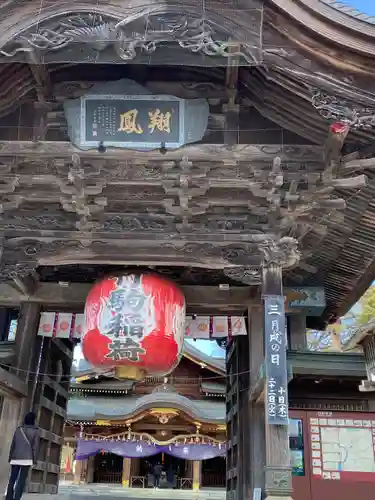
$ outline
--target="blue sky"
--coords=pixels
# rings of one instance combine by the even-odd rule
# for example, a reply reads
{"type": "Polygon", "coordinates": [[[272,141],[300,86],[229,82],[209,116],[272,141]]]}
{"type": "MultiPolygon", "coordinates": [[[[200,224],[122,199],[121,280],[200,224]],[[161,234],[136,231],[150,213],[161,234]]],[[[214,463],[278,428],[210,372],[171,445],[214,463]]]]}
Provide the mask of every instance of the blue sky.
{"type": "Polygon", "coordinates": [[[375,0],[342,0],[339,2],[352,7],[353,7],[366,14],[371,16],[375,16],[375,0]]]}

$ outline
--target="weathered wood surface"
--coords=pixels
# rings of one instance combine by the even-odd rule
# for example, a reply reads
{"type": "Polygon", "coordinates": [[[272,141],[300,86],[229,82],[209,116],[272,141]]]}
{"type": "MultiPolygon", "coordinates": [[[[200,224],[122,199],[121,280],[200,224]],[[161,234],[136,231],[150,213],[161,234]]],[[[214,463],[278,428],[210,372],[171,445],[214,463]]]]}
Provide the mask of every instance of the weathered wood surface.
{"type": "MultiPolygon", "coordinates": [[[[46,307],[50,306],[54,306],[62,308],[73,308],[74,310],[83,308],[88,293],[92,285],[75,283],[68,286],[61,286],[57,283],[41,283],[34,295],[26,296],[21,293],[9,284],[0,283],[0,303],[9,306],[16,306],[24,301],[28,301],[30,305],[39,303],[46,307]]],[[[253,297],[253,290],[249,287],[231,287],[230,290],[220,290],[219,287],[203,286],[181,286],[185,296],[188,308],[194,312],[202,308],[214,311],[244,311],[249,302],[259,300],[253,297]]]]}
{"type": "Polygon", "coordinates": [[[59,141],[44,141],[40,142],[26,141],[0,141],[0,157],[10,157],[15,156],[30,160],[48,158],[71,158],[74,153],[83,158],[93,158],[107,160],[131,160],[135,162],[164,161],[181,161],[184,157],[190,160],[209,161],[217,159],[221,162],[227,160],[231,161],[268,160],[277,154],[285,161],[305,160],[319,162],[322,158],[323,147],[317,145],[285,146],[278,144],[260,144],[254,145],[238,144],[230,146],[222,144],[207,144],[187,145],[180,149],[168,150],[164,155],[158,150],[144,152],[127,149],[107,148],[106,152],[101,152],[97,150],[82,151],[69,142],[59,141]]]}
{"type": "MultiPolygon", "coordinates": [[[[0,395],[6,398],[15,399],[23,398],[27,397],[28,393],[28,388],[27,383],[21,380],[21,378],[16,375],[11,371],[9,371],[2,366],[0,366],[0,395]]],[[[0,363],[4,363],[3,362],[0,356],[0,363]]]]}
{"type": "MultiPolygon", "coordinates": [[[[344,17],[353,29],[348,30],[339,11],[309,2],[269,2],[265,7],[254,1],[241,4],[211,4],[206,22],[212,29],[213,42],[221,39],[223,29],[231,42],[222,67],[194,69],[173,68],[174,82],[160,82],[160,75],[150,66],[128,65],[130,78],[146,80],[150,92],[166,92],[183,97],[207,97],[211,108],[210,133],[224,132],[231,146],[200,144],[177,151],[142,153],[115,150],[79,152],[67,142],[42,140],[61,136],[64,119],[61,112],[64,99],[81,96],[95,81],[108,79],[108,70],[99,64],[82,66],[62,63],[64,51],[72,40],[68,38],[57,48],[46,33],[64,32],[66,18],[56,0],[43,7],[37,0],[24,3],[10,1],[0,7],[0,48],[2,84],[0,98],[1,134],[21,139],[20,143],[0,141],[1,172],[4,180],[0,188],[4,249],[0,273],[3,280],[13,276],[25,293],[33,289],[19,278],[33,272],[38,265],[75,263],[103,265],[115,261],[118,265],[145,264],[193,265],[193,255],[200,266],[212,269],[232,267],[226,275],[245,284],[259,284],[259,267],[263,254],[270,251],[258,242],[266,235],[274,246],[274,235],[292,236],[299,243],[300,256],[290,246],[288,259],[284,253],[284,264],[294,268],[285,275],[289,283],[327,284],[328,307],[323,321],[333,319],[357,299],[375,275],[373,224],[374,174],[369,167],[365,173],[369,180],[354,171],[356,164],[342,165],[341,145],[347,154],[374,142],[375,104],[373,77],[374,29],[366,23],[344,17]],[[329,122],[347,123],[349,127],[335,144],[326,139],[329,122]],[[136,259],[116,241],[115,232],[124,240],[142,241],[136,259]],[[190,254],[179,246],[166,249],[163,239],[192,242],[200,241],[190,254]],[[253,146],[233,144],[250,129],[253,146]],[[35,25],[44,30],[43,59],[40,52],[40,33],[35,33],[35,25]],[[239,72],[233,62],[242,57],[245,63],[239,72]],[[206,246],[209,240],[220,249],[216,253],[206,246]],[[301,21],[313,30],[300,32],[301,21]],[[16,238],[29,236],[25,255],[25,241],[16,238]],[[21,251],[17,256],[14,244],[18,243],[21,251]],[[237,245],[224,248],[223,242],[237,245]],[[79,163],[71,157],[79,153],[79,163]],[[55,251],[44,251],[47,244],[55,251]],[[40,64],[55,61],[57,65],[40,64]]],[[[101,6],[101,14],[123,34],[129,29],[128,4],[118,0],[115,7],[101,6]]],[[[95,28],[101,34],[104,20],[99,16],[87,23],[87,8],[96,9],[90,1],[82,0],[74,5],[74,23],[95,28]]],[[[181,22],[199,17],[198,2],[190,1],[188,14],[181,14],[181,22]]],[[[116,62],[125,55],[107,35],[108,48],[116,62]]],[[[140,22],[145,19],[144,1],[137,1],[132,12],[140,22]]],[[[86,50],[93,50],[89,29],[78,38],[86,50]]],[[[131,62],[144,47],[137,42],[126,55],[131,62]]],[[[172,9],[167,4],[162,13],[168,21],[172,9]]],[[[96,46],[96,64],[101,56],[101,47],[96,46]]],[[[115,64],[111,78],[119,78],[115,64]]]]}
{"type": "Polygon", "coordinates": [[[306,315],[302,313],[298,314],[292,315],[289,321],[289,349],[296,351],[300,351],[307,350],[306,320],[306,315]]]}
{"type": "MultiPolygon", "coordinates": [[[[268,411],[268,401],[267,394],[269,381],[266,367],[265,410],[265,489],[267,498],[278,497],[287,497],[291,496],[292,490],[292,476],[289,445],[289,435],[288,420],[282,425],[269,425],[267,416],[268,411]]],[[[263,275],[262,292],[263,296],[283,296],[282,271],[280,267],[272,265],[263,268],[263,275]]],[[[265,336],[271,336],[272,332],[266,329],[266,321],[263,332],[264,341],[268,343],[265,336]]],[[[282,351],[279,356],[286,356],[286,352],[282,351]]],[[[287,371],[287,363],[281,363],[287,371]]],[[[264,307],[263,315],[266,317],[266,308],[264,307]]],[[[286,401],[288,402],[287,392],[285,392],[286,401]]],[[[281,387],[287,390],[287,388],[281,387]]]]}
{"type": "Polygon", "coordinates": [[[264,379],[260,374],[262,366],[264,362],[264,316],[262,306],[259,304],[254,307],[249,306],[248,312],[249,324],[249,387],[250,388],[248,396],[249,416],[248,425],[250,456],[246,469],[246,473],[250,476],[248,480],[251,490],[251,498],[255,488],[260,488],[264,489],[265,477],[265,473],[264,468],[266,463],[265,448],[265,406],[263,400],[257,401],[253,396],[258,396],[264,391],[265,387],[264,379]]]}
{"type": "Polygon", "coordinates": [[[20,422],[22,402],[21,398],[13,398],[7,397],[3,400],[0,421],[0,437],[1,441],[0,454],[0,487],[4,493],[5,490],[9,481],[10,468],[9,461],[9,451],[13,436],[16,429],[20,422]]]}

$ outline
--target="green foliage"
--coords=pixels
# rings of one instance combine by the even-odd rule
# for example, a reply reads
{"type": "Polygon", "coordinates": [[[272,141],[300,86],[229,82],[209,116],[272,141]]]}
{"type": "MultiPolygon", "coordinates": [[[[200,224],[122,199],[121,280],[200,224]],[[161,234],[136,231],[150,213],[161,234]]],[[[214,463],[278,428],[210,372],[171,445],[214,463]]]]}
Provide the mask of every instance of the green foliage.
{"type": "Polygon", "coordinates": [[[375,318],[375,286],[371,286],[366,292],[360,300],[361,311],[357,317],[357,325],[359,326],[363,325],[367,323],[371,320],[375,318]]]}

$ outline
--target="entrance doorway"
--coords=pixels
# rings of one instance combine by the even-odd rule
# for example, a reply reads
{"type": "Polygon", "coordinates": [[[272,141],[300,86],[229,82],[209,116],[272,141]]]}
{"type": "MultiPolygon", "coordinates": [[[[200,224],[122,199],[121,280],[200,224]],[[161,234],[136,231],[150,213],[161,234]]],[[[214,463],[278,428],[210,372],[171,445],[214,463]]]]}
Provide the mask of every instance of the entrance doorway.
{"type": "Polygon", "coordinates": [[[188,465],[187,461],[182,459],[171,456],[164,453],[160,453],[151,457],[149,457],[140,461],[140,475],[146,477],[146,485],[153,488],[154,484],[153,469],[156,464],[162,464],[162,472],[160,484],[160,488],[180,488],[184,486],[184,480],[186,477],[188,469],[188,465]]]}
{"type": "Polygon", "coordinates": [[[123,466],[123,457],[110,453],[100,453],[95,456],[94,467],[94,483],[104,483],[121,484],[122,480],[123,466]]]}
{"type": "Polygon", "coordinates": [[[209,488],[226,488],[226,457],[217,457],[211,459],[202,461],[201,478],[201,486],[209,488]]]}

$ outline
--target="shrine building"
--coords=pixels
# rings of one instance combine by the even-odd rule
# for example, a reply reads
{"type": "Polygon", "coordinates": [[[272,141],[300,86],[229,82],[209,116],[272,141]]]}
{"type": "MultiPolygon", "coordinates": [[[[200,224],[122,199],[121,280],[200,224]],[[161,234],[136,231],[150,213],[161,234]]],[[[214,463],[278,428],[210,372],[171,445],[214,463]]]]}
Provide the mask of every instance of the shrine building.
{"type": "Polygon", "coordinates": [[[171,467],[175,476],[173,487],[179,489],[226,488],[226,470],[225,349],[217,348],[221,358],[214,358],[205,354],[191,343],[185,342],[183,358],[177,367],[168,378],[150,377],[137,383],[131,380],[122,381],[114,380],[109,373],[99,377],[82,359],[73,370],[75,381],[71,385],[64,439],[64,449],[62,455],[61,479],[79,484],[96,483],[122,484],[126,487],[139,488],[153,487],[152,468],[157,462],[161,463],[166,471],[171,467]],[[123,458],[110,452],[106,453],[101,450],[109,442],[117,446],[123,442],[123,434],[130,443],[132,458],[123,458]],[[83,460],[76,460],[77,441],[81,433],[97,453],[83,460]],[[191,460],[191,443],[204,442],[200,447],[201,453],[196,455],[197,460],[191,460]],[[184,444],[182,456],[172,456],[168,453],[179,450],[174,445],[176,441],[184,444]],[[155,446],[166,446],[167,452],[155,453],[155,446]]]}
{"type": "Polygon", "coordinates": [[[0,5],[0,377],[1,411],[0,487],[8,484],[8,451],[13,432],[28,410],[35,409],[41,432],[41,449],[27,486],[29,493],[56,493],[61,474],[82,482],[116,482],[135,487],[149,487],[145,459],[160,459],[175,468],[176,487],[194,489],[225,485],[228,500],[271,499],[317,500],[330,497],[373,499],[375,478],[375,399],[372,390],[360,391],[359,386],[371,387],[372,340],[364,356],[359,352],[330,353],[308,352],[306,329],[322,330],[347,312],[375,279],[375,70],[375,19],[332,0],[191,0],[162,3],[124,0],[8,1],[0,5]],[[202,359],[186,340],[218,340],[225,348],[225,364],[202,359]],[[72,354],[78,342],[90,367],[77,378],[72,354]],[[74,473],[59,469],[66,456],[75,461],[74,473]],[[210,460],[220,463],[212,474],[210,460]]]}

